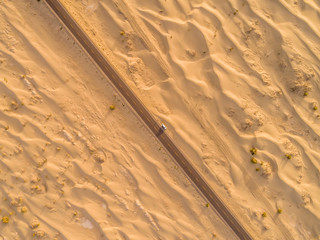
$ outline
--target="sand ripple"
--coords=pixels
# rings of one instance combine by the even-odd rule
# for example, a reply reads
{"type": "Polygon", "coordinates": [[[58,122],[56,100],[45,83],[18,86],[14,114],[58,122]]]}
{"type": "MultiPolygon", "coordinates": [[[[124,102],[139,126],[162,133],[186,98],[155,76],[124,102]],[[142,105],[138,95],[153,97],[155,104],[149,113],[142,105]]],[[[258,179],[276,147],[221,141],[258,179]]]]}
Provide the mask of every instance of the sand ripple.
{"type": "Polygon", "coordinates": [[[107,55],[113,60],[132,87],[154,114],[167,123],[173,137],[188,154],[211,183],[227,200],[229,205],[258,238],[270,239],[281,238],[309,239],[319,235],[319,204],[316,199],[319,194],[319,152],[320,148],[319,107],[319,72],[320,55],[319,42],[320,34],[318,26],[319,18],[319,7],[315,1],[211,1],[203,0],[183,1],[179,0],[167,1],[117,0],[112,4],[102,0],[93,17],[84,20],[86,15],[80,6],[65,0],[66,5],[79,14],[78,20],[89,29],[99,32],[95,38],[104,49],[110,47],[113,54],[107,55]],[[252,146],[258,149],[257,159],[258,165],[252,165],[249,150],[252,146]],[[115,21],[109,25],[110,29],[95,26],[96,21],[115,21]],[[270,217],[264,218],[260,216],[265,211],[270,217]],[[277,213],[278,207],[282,209],[281,217],[277,213]],[[152,79],[151,85],[146,76],[152,79]]]}

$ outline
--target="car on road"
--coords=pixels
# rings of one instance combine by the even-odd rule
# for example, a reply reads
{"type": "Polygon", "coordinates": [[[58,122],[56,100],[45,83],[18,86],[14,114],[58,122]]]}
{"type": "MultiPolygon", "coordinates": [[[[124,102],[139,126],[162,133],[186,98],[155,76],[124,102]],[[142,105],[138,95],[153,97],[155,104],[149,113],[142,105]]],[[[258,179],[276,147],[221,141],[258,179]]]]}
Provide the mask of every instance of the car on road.
{"type": "Polygon", "coordinates": [[[163,123],[160,128],[162,131],[165,131],[167,128],[163,123]]]}

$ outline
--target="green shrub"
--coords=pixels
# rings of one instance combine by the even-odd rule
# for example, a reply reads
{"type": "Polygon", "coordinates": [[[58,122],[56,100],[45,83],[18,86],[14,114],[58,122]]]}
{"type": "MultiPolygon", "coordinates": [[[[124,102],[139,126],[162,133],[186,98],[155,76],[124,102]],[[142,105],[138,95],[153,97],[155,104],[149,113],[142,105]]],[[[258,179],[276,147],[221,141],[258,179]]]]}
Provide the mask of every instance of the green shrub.
{"type": "Polygon", "coordinates": [[[256,171],[260,171],[260,168],[256,168],[256,171]]]}
{"type": "Polygon", "coordinates": [[[26,213],[27,211],[27,207],[25,206],[24,205],[21,209],[21,213],[26,213]]]}
{"type": "Polygon", "coordinates": [[[290,154],[285,154],[285,155],[287,159],[291,159],[292,157],[292,155],[290,154]]]}
{"type": "Polygon", "coordinates": [[[256,160],[253,156],[251,159],[252,164],[253,163],[256,164],[257,162],[257,158],[256,160]]]}
{"type": "Polygon", "coordinates": [[[209,203],[206,203],[206,207],[208,208],[209,207],[209,203]]]}
{"type": "Polygon", "coordinates": [[[5,223],[9,223],[9,217],[8,216],[4,216],[3,218],[2,216],[2,222],[5,223]]]}
{"type": "Polygon", "coordinates": [[[252,148],[251,147],[250,152],[252,155],[256,155],[257,153],[257,149],[256,148],[252,148]]]}
{"type": "Polygon", "coordinates": [[[266,212],[263,212],[262,215],[262,217],[267,217],[267,216],[266,212]]]}
{"type": "Polygon", "coordinates": [[[308,96],[308,92],[306,92],[308,91],[304,92],[304,96],[308,96]]]}
{"type": "Polygon", "coordinates": [[[280,214],[282,213],[282,209],[278,208],[277,212],[280,214]]]}
{"type": "Polygon", "coordinates": [[[115,110],[115,106],[114,105],[110,105],[110,110],[115,110]]]}

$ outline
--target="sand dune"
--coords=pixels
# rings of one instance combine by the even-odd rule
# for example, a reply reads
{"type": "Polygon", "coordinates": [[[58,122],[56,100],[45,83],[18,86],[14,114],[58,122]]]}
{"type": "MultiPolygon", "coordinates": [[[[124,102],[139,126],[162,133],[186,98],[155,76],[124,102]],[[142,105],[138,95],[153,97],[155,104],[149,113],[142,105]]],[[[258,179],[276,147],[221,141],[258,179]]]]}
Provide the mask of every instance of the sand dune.
{"type": "MultiPolygon", "coordinates": [[[[168,133],[190,158],[193,163],[255,239],[318,239],[320,232],[319,180],[320,138],[319,91],[320,59],[319,2],[309,0],[243,1],[176,0],[172,1],[112,0],[61,0],[66,7],[158,120],[168,125],[168,133]],[[255,146],[257,154],[252,156],[249,150],[255,146]]],[[[235,237],[203,199],[122,98],[50,11],[44,2],[15,0],[0,3],[0,80],[1,174],[1,217],[9,217],[9,223],[0,223],[0,236],[5,239],[30,239],[34,237],[45,239],[212,239],[235,239],[235,237]],[[110,105],[116,105],[114,112],[109,109],[110,105]]]]}
{"type": "Polygon", "coordinates": [[[81,25],[96,42],[138,95],[159,120],[166,123],[171,135],[206,178],[225,200],[236,215],[257,239],[316,239],[319,235],[319,139],[319,68],[320,55],[319,42],[319,3],[315,1],[211,1],[204,0],[184,1],[179,0],[169,1],[156,0],[152,1],[131,0],[97,1],[62,1],[81,25]],[[252,147],[257,147],[256,164],[251,163],[252,156],[249,151],[252,147]],[[267,217],[262,217],[263,212],[267,212],[267,217]],[[278,209],[282,210],[281,214],[276,213],[278,209]]]}
{"type": "Polygon", "coordinates": [[[0,45],[0,87],[1,97],[0,128],[1,134],[0,145],[1,213],[0,234],[2,239],[208,239],[215,235],[226,236],[230,239],[236,238],[211,208],[206,208],[206,202],[138,118],[129,106],[92,62],[86,54],[52,13],[44,2],[16,0],[0,3],[1,22],[0,45]],[[109,110],[111,105],[116,106],[115,110],[109,110]]]}

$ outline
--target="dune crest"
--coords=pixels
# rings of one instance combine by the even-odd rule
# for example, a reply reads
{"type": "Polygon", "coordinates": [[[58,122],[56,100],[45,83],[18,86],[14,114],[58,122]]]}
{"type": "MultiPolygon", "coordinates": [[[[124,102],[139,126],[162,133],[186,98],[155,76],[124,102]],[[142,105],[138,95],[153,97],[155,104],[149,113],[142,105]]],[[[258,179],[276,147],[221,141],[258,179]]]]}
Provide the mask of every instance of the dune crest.
{"type": "Polygon", "coordinates": [[[320,136],[318,107],[319,101],[319,31],[317,27],[319,20],[319,7],[312,1],[241,2],[197,1],[152,1],[130,0],[98,1],[99,6],[89,18],[86,14],[87,3],[62,1],[96,42],[142,100],[159,120],[166,123],[172,136],[206,178],[225,200],[241,221],[259,239],[289,238],[302,239],[314,238],[319,235],[319,204],[316,200],[319,193],[318,178],[319,170],[318,157],[320,136]],[[253,147],[257,148],[257,156],[252,156],[249,151],[253,147]],[[98,22],[107,23],[100,26],[98,22]],[[261,216],[266,211],[266,217],[261,216]],[[257,158],[252,162],[251,157],[257,158]]]}
{"type": "MultiPolygon", "coordinates": [[[[267,1],[153,0],[148,1],[136,0],[60,0],[63,4],[158,120],[166,124],[169,134],[255,239],[316,239],[320,235],[319,174],[320,141],[319,86],[320,66],[319,29],[319,7],[314,0],[267,1]]],[[[9,239],[28,239],[34,237],[45,239],[208,239],[214,238],[235,239],[233,234],[210,208],[189,181],[136,116],[124,100],[90,60],[84,51],[50,11],[45,2],[16,0],[0,3],[0,76],[1,106],[0,129],[2,135],[0,142],[1,215],[0,236],[9,239]]]]}
{"type": "MultiPolygon", "coordinates": [[[[0,22],[3,27],[0,34],[0,133],[0,175],[1,187],[0,238],[9,239],[160,239],[188,238],[207,239],[214,235],[227,236],[231,239],[236,237],[211,209],[206,207],[206,203],[198,192],[146,128],[121,96],[49,9],[45,2],[16,0],[0,3],[0,22]]],[[[98,1],[85,1],[90,5],[87,14],[94,14],[98,1]]]]}

